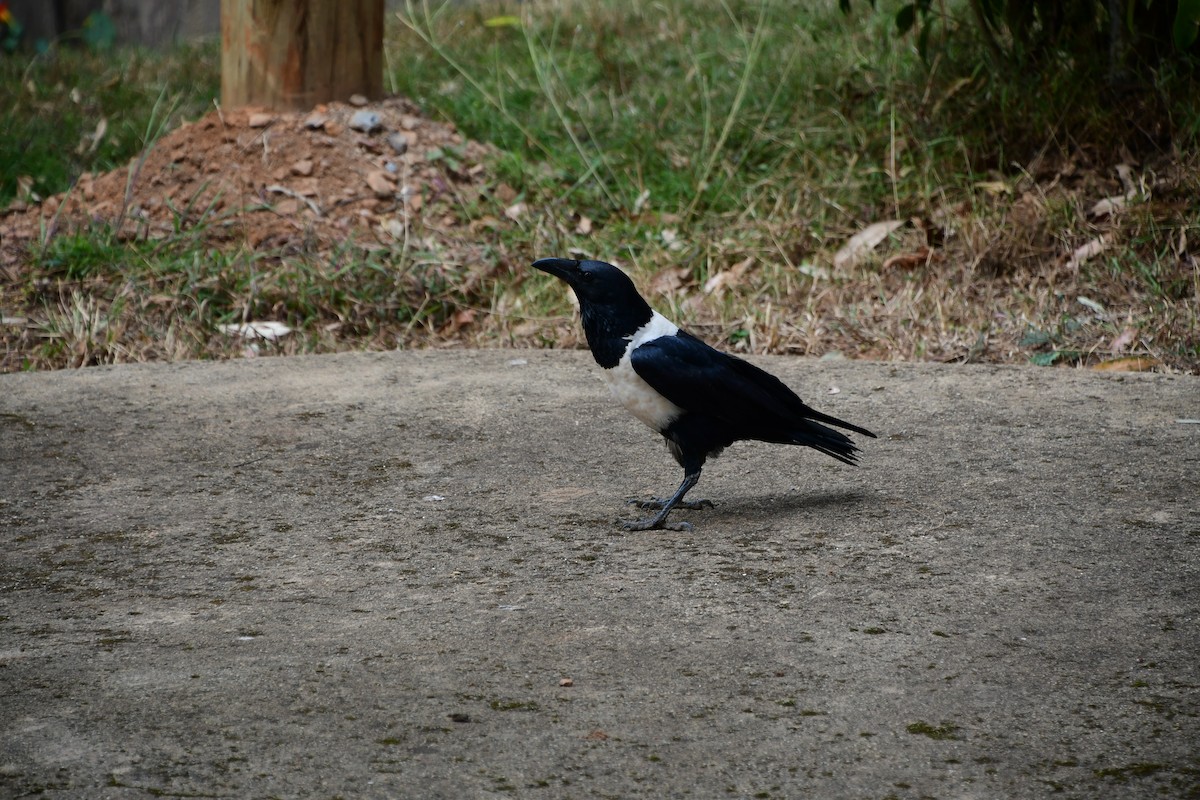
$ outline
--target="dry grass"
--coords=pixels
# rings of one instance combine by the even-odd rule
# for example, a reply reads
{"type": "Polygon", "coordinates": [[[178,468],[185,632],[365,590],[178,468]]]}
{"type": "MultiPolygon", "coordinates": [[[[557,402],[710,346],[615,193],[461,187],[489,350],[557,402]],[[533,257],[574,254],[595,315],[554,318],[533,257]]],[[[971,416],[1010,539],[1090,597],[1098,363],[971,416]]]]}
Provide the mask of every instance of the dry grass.
{"type": "MultiPolygon", "coordinates": [[[[405,55],[393,86],[474,138],[499,145],[499,152],[464,184],[445,160],[436,224],[392,248],[365,247],[353,240],[273,249],[227,238],[214,243],[195,225],[154,241],[114,235],[110,220],[55,234],[0,268],[2,370],[51,368],[132,361],[422,346],[581,346],[581,335],[563,287],[526,267],[539,256],[599,257],[627,268],[654,304],[715,344],[735,350],[880,359],[1078,365],[1200,372],[1200,157],[1194,148],[1128,151],[1095,108],[1086,130],[1110,132],[1112,141],[1073,141],[1067,123],[1047,123],[1041,145],[989,140],[986,119],[966,131],[953,106],[981,115],[997,86],[962,81],[947,62],[923,66],[905,42],[886,34],[887,18],[844,19],[833,4],[800,10],[708,0],[673,0],[653,7],[613,3],[526,8],[519,25],[494,25],[486,8],[447,6],[431,18],[417,10],[389,36],[389,53],[405,55]],[[219,333],[221,323],[274,319],[295,329],[278,342],[248,342],[219,333]],[[885,219],[904,225],[857,260],[837,256],[855,233],[885,219]],[[1111,214],[1092,214],[1096,202],[1129,194],[1123,207],[1111,214]],[[1030,155],[994,164],[998,152],[1030,155]],[[1071,256],[1098,241],[1087,260],[1071,256]]],[[[1200,112],[1194,100],[1171,118],[1197,129],[1200,112]]],[[[1041,130],[1031,116],[1022,129],[1041,130]]]]}
{"type": "MultiPolygon", "coordinates": [[[[849,357],[888,360],[1095,365],[1118,358],[1126,369],[1157,367],[1195,372],[1200,365],[1200,267],[1193,249],[1200,228],[1168,222],[1196,212],[1197,171],[1173,164],[1168,175],[1153,178],[1152,195],[1105,219],[1088,219],[1087,210],[1117,183],[1088,177],[1069,189],[1060,175],[1046,183],[1023,178],[998,194],[983,193],[924,219],[914,218],[861,261],[838,270],[834,252],[852,232],[815,243],[806,225],[774,221],[714,220],[713,230],[702,230],[680,250],[652,246],[620,261],[662,306],[711,339],[741,351],[823,355],[837,351],[849,357]],[[1079,265],[1070,260],[1076,249],[1095,241],[1106,241],[1106,250],[1079,265]]],[[[560,303],[560,316],[502,325],[515,341],[545,340],[561,347],[582,344],[569,310],[560,303]]],[[[521,302],[499,309],[501,320],[522,320],[521,302]]]]}

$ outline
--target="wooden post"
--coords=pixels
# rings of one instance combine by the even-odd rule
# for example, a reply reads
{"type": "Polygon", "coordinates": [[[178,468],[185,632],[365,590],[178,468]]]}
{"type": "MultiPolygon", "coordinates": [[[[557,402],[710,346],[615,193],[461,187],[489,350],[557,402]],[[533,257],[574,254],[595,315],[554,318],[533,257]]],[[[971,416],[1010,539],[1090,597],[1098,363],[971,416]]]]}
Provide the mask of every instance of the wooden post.
{"type": "Polygon", "coordinates": [[[384,0],[221,0],[222,60],[222,105],[228,108],[250,105],[276,109],[305,110],[316,104],[332,100],[346,100],[355,93],[375,100],[382,96],[384,0]]]}

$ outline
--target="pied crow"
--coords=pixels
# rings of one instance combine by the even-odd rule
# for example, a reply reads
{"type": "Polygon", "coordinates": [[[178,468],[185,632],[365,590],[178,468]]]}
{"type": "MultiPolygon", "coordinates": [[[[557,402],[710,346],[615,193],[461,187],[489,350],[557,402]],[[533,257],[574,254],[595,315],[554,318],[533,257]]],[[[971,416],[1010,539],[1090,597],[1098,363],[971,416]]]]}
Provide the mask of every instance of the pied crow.
{"type": "Polygon", "coordinates": [[[688,523],[666,523],[673,508],[701,508],[708,501],[684,501],[684,496],[697,484],[705,461],[736,441],[749,440],[808,446],[850,465],[856,463],[858,449],[848,436],[827,426],[832,425],[874,438],[869,430],[813,410],[776,377],[737,357],[716,350],[669,321],[646,303],[629,277],[613,265],[599,261],[544,258],[531,266],[564,280],[577,295],[586,340],[616,399],[643,423],[664,437],[667,447],[684,471],[684,479],[672,497],[638,503],[641,507],[659,510],[655,516],[624,524],[628,530],[690,530],[688,523]]]}

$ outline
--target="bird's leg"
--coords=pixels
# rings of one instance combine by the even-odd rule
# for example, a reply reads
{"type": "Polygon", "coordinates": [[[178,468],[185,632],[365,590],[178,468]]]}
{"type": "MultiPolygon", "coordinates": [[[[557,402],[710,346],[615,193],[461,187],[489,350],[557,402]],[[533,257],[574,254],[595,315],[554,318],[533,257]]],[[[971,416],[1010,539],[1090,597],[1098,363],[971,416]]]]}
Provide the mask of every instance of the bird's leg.
{"type": "Polygon", "coordinates": [[[698,468],[693,471],[686,472],[683,481],[673,496],[661,505],[661,509],[656,516],[623,524],[625,529],[635,531],[664,529],[686,531],[692,530],[692,526],[688,522],[673,523],[667,524],[666,519],[671,510],[677,507],[687,507],[681,504],[686,493],[695,486],[701,476],[698,468]]]}
{"type": "MultiPolygon", "coordinates": [[[[627,501],[629,505],[633,505],[643,509],[658,510],[663,508],[666,504],[670,502],[670,498],[653,497],[647,500],[632,499],[627,501]]],[[[680,501],[674,504],[673,508],[677,509],[692,510],[697,510],[714,507],[714,503],[710,500],[706,499],[701,499],[697,500],[690,500],[680,501]]]]}

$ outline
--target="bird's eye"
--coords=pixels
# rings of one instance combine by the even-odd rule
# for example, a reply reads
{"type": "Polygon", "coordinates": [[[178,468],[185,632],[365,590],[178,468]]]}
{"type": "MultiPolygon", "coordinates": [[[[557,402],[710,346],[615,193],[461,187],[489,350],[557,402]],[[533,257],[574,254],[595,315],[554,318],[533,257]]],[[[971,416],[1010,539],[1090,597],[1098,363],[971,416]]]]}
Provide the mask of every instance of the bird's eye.
{"type": "Polygon", "coordinates": [[[584,271],[580,271],[580,280],[584,282],[591,282],[594,278],[594,274],[590,272],[584,271]]]}

